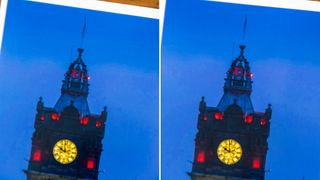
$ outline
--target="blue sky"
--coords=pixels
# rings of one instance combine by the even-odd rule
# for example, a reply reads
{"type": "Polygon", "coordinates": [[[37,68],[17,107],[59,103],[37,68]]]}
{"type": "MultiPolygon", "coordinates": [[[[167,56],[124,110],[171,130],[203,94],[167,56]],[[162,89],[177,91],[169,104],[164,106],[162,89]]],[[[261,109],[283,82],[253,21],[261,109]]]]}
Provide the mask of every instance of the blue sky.
{"type": "Polygon", "coordinates": [[[300,180],[303,176],[307,179],[320,179],[319,155],[320,147],[320,121],[320,113],[318,109],[320,100],[319,76],[320,64],[320,43],[320,13],[231,4],[201,1],[167,1],[163,38],[162,83],[162,165],[163,179],[189,179],[185,172],[191,172],[198,110],[198,106],[202,95],[206,97],[207,106],[216,106],[222,96],[225,74],[234,58],[239,54],[239,45],[242,41],[242,33],[245,14],[247,14],[248,22],[245,42],[246,46],[245,55],[249,61],[254,77],[252,100],[256,111],[264,111],[268,103],[273,103],[273,116],[271,120],[271,133],[269,139],[269,150],[267,156],[266,170],[272,170],[266,174],[266,180],[276,180],[281,179],[300,180]]]}
{"type": "Polygon", "coordinates": [[[39,96],[43,96],[45,105],[52,108],[60,95],[61,82],[69,65],[77,56],[77,49],[80,45],[82,29],[85,17],[87,22],[86,34],[84,41],[84,60],[87,65],[89,74],[91,78],[88,101],[92,113],[100,113],[104,105],[108,106],[109,111],[105,137],[103,141],[103,150],[101,158],[100,170],[105,172],[99,175],[101,179],[157,179],[158,175],[158,26],[158,20],[95,11],[21,1],[10,1],[8,5],[0,65],[0,82],[1,86],[0,95],[0,115],[2,119],[0,123],[0,129],[2,133],[0,146],[1,150],[0,179],[25,179],[22,169],[27,169],[27,159],[29,158],[36,104],[39,96]]]}

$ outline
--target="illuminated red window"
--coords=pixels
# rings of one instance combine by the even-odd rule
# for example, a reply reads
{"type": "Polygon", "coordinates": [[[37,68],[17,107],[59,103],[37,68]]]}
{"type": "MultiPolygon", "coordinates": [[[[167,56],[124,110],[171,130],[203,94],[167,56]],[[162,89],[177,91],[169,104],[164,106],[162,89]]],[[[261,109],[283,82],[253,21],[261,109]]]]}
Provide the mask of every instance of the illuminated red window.
{"type": "Polygon", "coordinates": [[[251,79],[253,77],[253,73],[249,72],[251,73],[248,73],[248,75],[251,79]]]}
{"type": "Polygon", "coordinates": [[[40,161],[41,159],[41,151],[39,150],[35,150],[33,154],[33,160],[36,161],[40,161]]]}
{"type": "Polygon", "coordinates": [[[97,128],[102,126],[102,123],[100,121],[96,121],[96,126],[97,128]]]}
{"type": "Polygon", "coordinates": [[[205,116],[203,118],[204,121],[208,120],[208,118],[209,117],[205,116]]]}
{"type": "Polygon", "coordinates": [[[80,120],[80,123],[84,125],[87,125],[89,121],[89,118],[85,116],[86,117],[82,117],[80,120]]]}
{"type": "Polygon", "coordinates": [[[86,76],[86,80],[90,80],[90,76],[86,76]]]}
{"type": "Polygon", "coordinates": [[[267,122],[266,119],[261,119],[260,124],[262,126],[266,125],[267,122]]]}
{"type": "Polygon", "coordinates": [[[223,116],[221,112],[216,112],[214,115],[215,119],[218,120],[222,120],[223,116]]]}
{"type": "Polygon", "coordinates": [[[260,169],[260,159],[259,158],[255,158],[253,161],[252,167],[255,169],[260,169]]]}
{"type": "Polygon", "coordinates": [[[201,163],[205,162],[205,155],[204,151],[200,151],[198,154],[197,158],[197,162],[201,163]]]}
{"type": "Polygon", "coordinates": [[[239,76],[243,74],[243,69],[241,68],[235,68],[234,70],[234,74],[235,76],[239,76]]]}
{"type": "Polygon", "coordinates": [[[251,124],[249,123],[252,123],[253,119],[253,116],[251,115],[247,115],[247,117],[246,115],[244,119],[245,123],[251,124]]]}
{"type": "Polygon", "coordinates": [[[59,115],[56,113],[52,113],[51,118],[53,118],[51,119],[55,121],[59,120],[59,115]]]}
{"type": "Polygon", "coordinates": [[[71,75],[73,78],[76,78],[78,73],[77,72],[76,70],[72,70],[71,75]]]}
{"type": "Polygon", "coordinates": [[[43,121],[45,120],[45,116],[44,115],[40,115],[40,120],[43,121]]]}
{"type": "Polygon", "coordinates": [[[87,168],[88,169],[94,169],[95,165],[94,159],[93,158],[89,158],[87,161],[87,166],[86,164],[87,168]]]}

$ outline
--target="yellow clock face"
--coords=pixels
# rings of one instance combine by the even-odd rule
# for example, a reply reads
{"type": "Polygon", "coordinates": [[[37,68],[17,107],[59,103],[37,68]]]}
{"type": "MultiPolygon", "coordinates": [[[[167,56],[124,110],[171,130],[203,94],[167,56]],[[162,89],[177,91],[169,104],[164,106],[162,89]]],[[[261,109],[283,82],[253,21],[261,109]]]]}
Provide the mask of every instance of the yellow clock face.
{"type": "Polygon", "coordinates": [[[68,164],[72,162],[76,159],[77,155],[77,148],[75,144],[71,141],[67,139],[64,139],[60,140],[54,145],[53,150],[53,155],[56,161],[57,161],[62,164],[68,164]]]}
{"type": "Polygon", "coordinates": [[[217,155],[220,161],[225,164],[227,165],[231,165],[236,163],[241,159],[242,153],[242,149],[240,143],[239,144],[236,140],[230,139],[225,139],[227,140],[223,140],[219,145],[217,149],[217,155]]]}

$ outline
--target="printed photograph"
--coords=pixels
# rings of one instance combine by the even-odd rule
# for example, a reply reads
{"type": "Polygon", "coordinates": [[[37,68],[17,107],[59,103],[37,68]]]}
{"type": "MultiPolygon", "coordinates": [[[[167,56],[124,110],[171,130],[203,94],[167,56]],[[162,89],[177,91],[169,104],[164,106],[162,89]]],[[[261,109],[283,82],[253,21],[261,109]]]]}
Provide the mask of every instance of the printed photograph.
{"type": "Polygon", "coordinates": [[[196,1],[188,3],[176,1],[167,1],[162,48],[162,171],[162,179],[220,180],[257,179],[277,180],[282,179],[320,179],[319,155],[320,150],[319,133],[320,127],[318,105],[320,98],[319,80],[318,75],[320,68],[319,57],[319,48],[320,14],[316,12],[294,10],[202,1],[196,1]]]}
{"type": "Polygon", "coordinates": [[[105,179],[158,179],[158,113],[159,33],[158,20],[103,12],[24,1],[9,1],[7,11],[0,65],[0,99],[0,114],[3,119],[0,123],[0,129],[3,134],[0,138],[1,158],[1,166],[0,179],[17,180],[23,179],[34,180],[47,179],[58,180],[84,179],[88,180],[105,179]]]}

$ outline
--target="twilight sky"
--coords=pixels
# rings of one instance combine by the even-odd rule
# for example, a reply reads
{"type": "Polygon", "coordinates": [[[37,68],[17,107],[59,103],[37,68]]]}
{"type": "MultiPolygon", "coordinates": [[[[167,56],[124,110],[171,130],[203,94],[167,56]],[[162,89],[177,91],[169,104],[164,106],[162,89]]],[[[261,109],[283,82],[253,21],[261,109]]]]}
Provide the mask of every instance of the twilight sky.
{"type": "Polygon", "coordinates": [[[27,168],[27,162],[30,153],[31,137],[34,130],[33,125],[38,97],[43,96],[45,106],[52,107],[60,96],[61,82],[69,65],[77,56],[77,49],[79,45],[84,18],[87,18],[87,29],[84,44],[84,60],[87,65],[89,74],[91,78],[88,101],[92,113],[100,113],[104,105],[108,106],[108,121],[106,125],[106,133],[103,144],[100,168],[104,172],[99,175],[100,179],[157,179],[158,175],[158,21],[144,18],[51,5],[20,1],[10,1],[8,5],[0,65],[0,108],[0,115],[2,119],[0,123],[0,130],[2,134],[0,138],[1,159],[0,170],[0,179],[20,180],[26,178],[22,171],[27,168]]]}
{"type": "Polygon", "coordinates": [[[244,18],[246,13],[248,18],[245,55],[249,61],[254,76],[253,93],[251,97],[256,111],[264,111],[268,103],[273,103],[273,113],[267,158],[266,170],[272,170],[266,173],[266,180],[288,179],[292,180],[309,179],[320,179],[319,153],[320,149],[320,113],[319,109],[320,95],[319,80],[320,60],[319,45],[320,39],[320,14],[312,12],[269,8],[200,1],[186,1],[167,1],[163,39],[162,82],[162,173],[163,180],[189,179],[186,173],[191,171],[194,149],[194,143],[198,110],[198,106],[202,95],[206,97],[207,106],[216,106],[222,96],[225,74],[234,58],[239,54],[238,46],[241,42],[244,18]]]}

